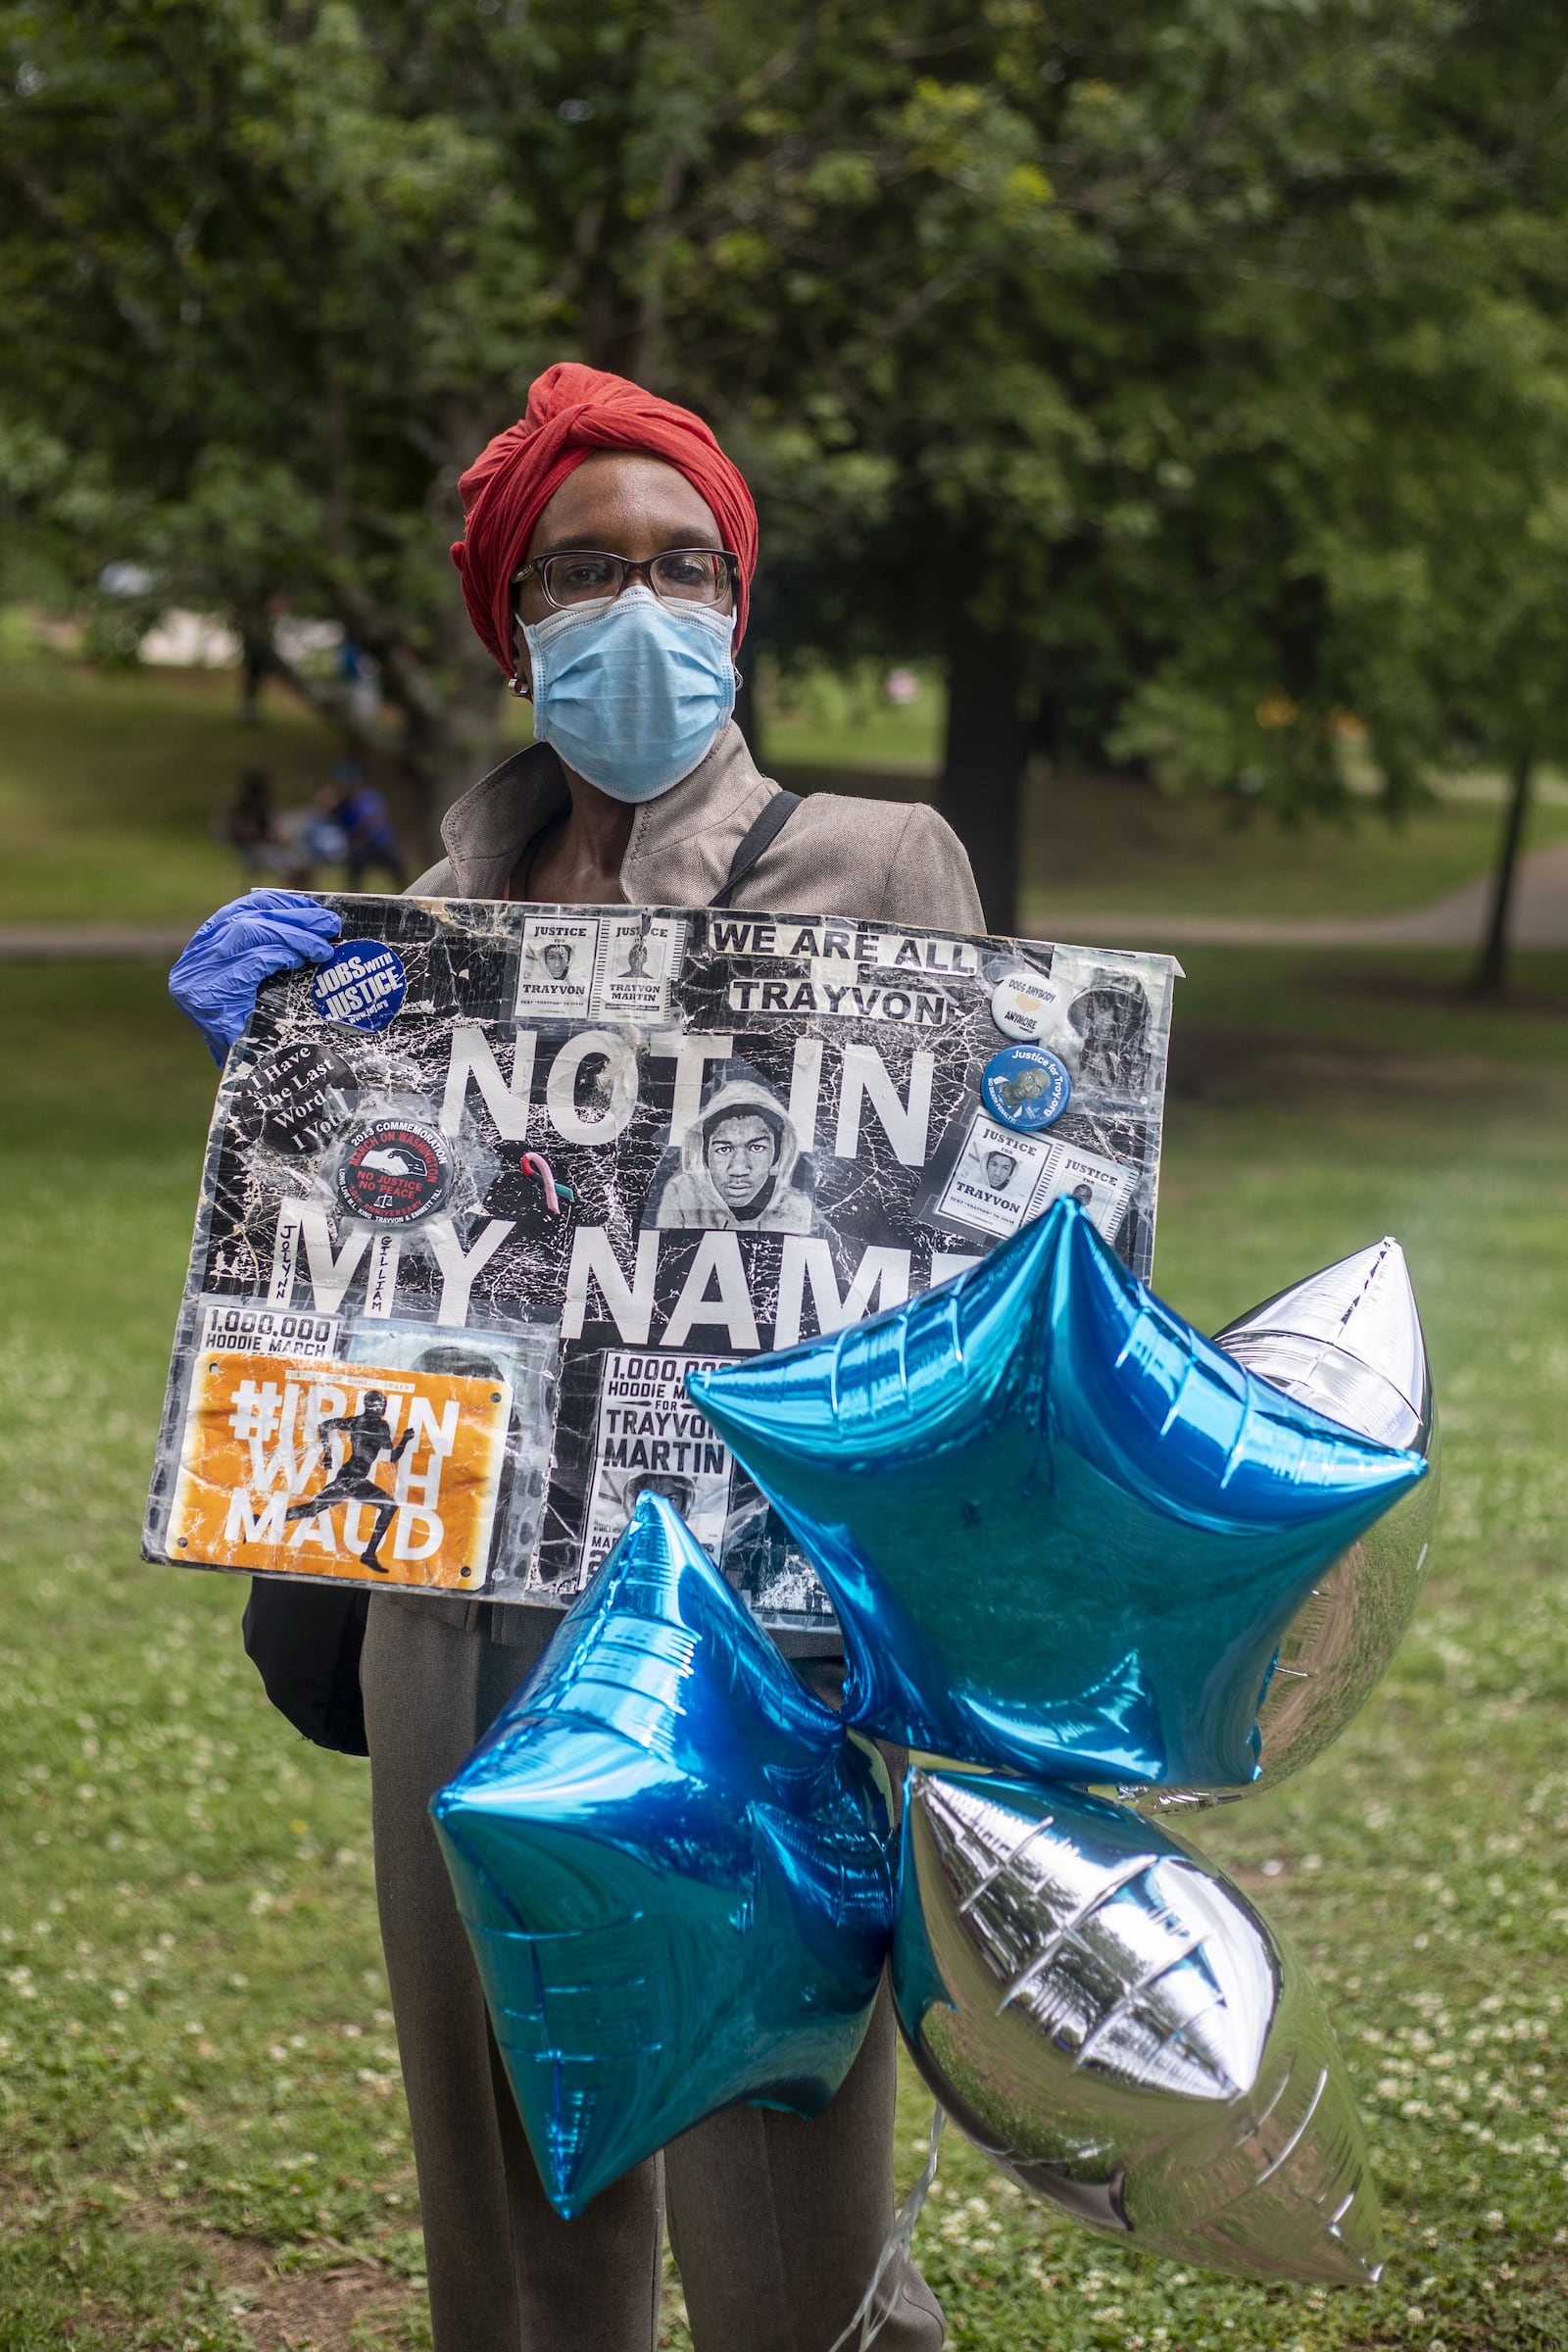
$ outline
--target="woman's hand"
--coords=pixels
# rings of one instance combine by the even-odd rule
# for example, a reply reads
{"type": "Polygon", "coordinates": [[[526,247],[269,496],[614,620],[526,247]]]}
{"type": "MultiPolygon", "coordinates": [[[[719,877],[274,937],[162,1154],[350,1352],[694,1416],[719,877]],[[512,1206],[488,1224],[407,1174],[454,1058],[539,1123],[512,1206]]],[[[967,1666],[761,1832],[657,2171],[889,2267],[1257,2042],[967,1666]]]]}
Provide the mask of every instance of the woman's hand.
{"type": "Polygon", "coordinates": [[[199,1028],[220,1067],[251,1015],[261,982],[276,972],[328,961],[341,928],[340,917],[304,893],[261,888],[220,907],[199,927],[172,968],[168,985],[174,1003],[199,1028]]]}

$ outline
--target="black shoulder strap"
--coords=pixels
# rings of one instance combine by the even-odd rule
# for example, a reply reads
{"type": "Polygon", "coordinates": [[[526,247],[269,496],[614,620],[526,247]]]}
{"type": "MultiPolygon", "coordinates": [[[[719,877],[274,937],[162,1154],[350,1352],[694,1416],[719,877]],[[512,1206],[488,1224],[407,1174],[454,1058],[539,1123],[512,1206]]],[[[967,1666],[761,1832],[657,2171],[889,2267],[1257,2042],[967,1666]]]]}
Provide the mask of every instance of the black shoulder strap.
{"type": "Polygon", "coordinates": [[[731,906],[734,892],[771,845],[802,802],[803,798],[781,787],[767,803],[744,835],[736,848],[725,882],[710,904],[712,908],[724,908],[731,906]]]}

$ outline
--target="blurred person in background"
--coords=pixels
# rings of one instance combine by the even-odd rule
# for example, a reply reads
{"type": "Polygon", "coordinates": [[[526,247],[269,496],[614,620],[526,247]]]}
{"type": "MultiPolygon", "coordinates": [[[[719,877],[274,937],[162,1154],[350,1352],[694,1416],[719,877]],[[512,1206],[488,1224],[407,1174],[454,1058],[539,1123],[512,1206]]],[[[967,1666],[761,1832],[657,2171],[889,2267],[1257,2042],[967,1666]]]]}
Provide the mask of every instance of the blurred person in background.
{"type": "MultiPolygon", "coordinates": [[[[536,736],[450,808],[441,828],[448,855],[412,886],[420,895],[616,906],[735,905],[979,933],[984,919],[964,850],[934,808],[818,794],[800,802],[758,772],[732,710],[757,549],[757,517],[748,487],[700,417],[622,379],[567,363],[532,385],[524,418],[496,436],[461,480],[466,531],[453,551],[472,623],[515,692],[533,700],[536,736]]],[[[417,2163],[435,2352],[655,2352],[665,2213],[697,2352],[827,2352],[866,2294],[892,2220],[897,2033],[885,1988],[857,2060],[834,2102],[814,2121],[744,2104],[710,2117],[602,2192],[576,2221],[562,2222],[546,2200],[503,2070],[427,1808],[520,1685],[561,1622],[550,1608],[378,1592],[370,1598],[361,1666],[382,1935],[417,2163]]],[[[315,901],[274,892],[270,910],[242,901],[208,919],[174,967],[170,987],[220,1059],[249,1017],[260,976],[329,956],[338,919],[315,901]]],[[[939,2306],[906,2254],[886,2271],[870,2311],[881,2352],[937,2352],[945,2334],[939,2306]]],[[[843,1685],[837,1629],[775,1636],[808,1685],[833,1703],[843,1685]]]]}
{"type": "Polygon", "coordinates": [[[338,669],[348,691],[351,706],[357,719],[368,724],[375,719],[380,709],[379,668],[372,656],[346,638],[339,651],[338,669]]]}
{"type": "Polygon", "coordinates": [[[303,816],[299,837],[302,853],[310,867],[343,865],[348,856],[348,839],[335,814],[343,795],[339,784],[327,784],[319,788],[303,816]]]}
{"type": "Polygon", "coordinates": [[[267,771],[254,767],[241,772],[234,802],[219,822],[219,835],[236,850],[244,872],[266,880],[281,879],[293,888],[308,887],[311,869],[286,820],[274,808],[272,779],[267,771]]]}
{"type": "Polygon", "coordinates": [[[328,818],[342,836],[348,891],[357,893],[365,889],[367,874],[381,870],[390,876],[393,889],[400,891],[406,887],[407,875],[384,796],[367,782],[362,769],[350,760],[335,761],[332,773],[336,791],[328,805],[328,818]]]}

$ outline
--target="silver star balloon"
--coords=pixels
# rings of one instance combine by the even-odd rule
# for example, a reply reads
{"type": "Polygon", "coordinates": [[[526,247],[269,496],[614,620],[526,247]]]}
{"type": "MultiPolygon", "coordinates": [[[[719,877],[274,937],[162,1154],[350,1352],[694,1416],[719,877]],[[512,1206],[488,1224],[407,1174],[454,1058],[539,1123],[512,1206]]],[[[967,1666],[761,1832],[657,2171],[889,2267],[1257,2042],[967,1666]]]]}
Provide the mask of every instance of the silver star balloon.
{"type": "Polygon", "coordinates": [[[1372,2285],[1382,2269],[1377,2205],[1358,2119],[1334,2035],[1300,1964],[1235,1886],[1159,1826],[1093,1797],[989,1778],[912,1770],[906,1781],[902,1882],[894,1946],[894,1986],[901,2024],[924,2080],[970,2139],[1023,2185],[1135,2248],[1244,2275],[1372,2285]]]}
{"type": "Polygon", "coordinates": [[[1439,1500],[1439,1427],[1427,1352],[1403,1251],[1391,1236],[1307,1278],[1225,1327],[1214,1344],[1247,1369],[1361,1436],[1406,1449],[1427,1461],[1429,1475],[1332,1563],[1314,1585],[1282,1640],[1259,1714],[1260,1754],[1257,1778],[1235,1789],[1124,1791],[1146,1812],[1223,1802],[1277,1784],[1322,1754],[1370,1696],[1410,1622],[1425,1575],[1439,1500]]]}
{"type": "Polygon", "coordinates": [[[886,1740],[941,1755],[1050,1778],[1232,1788],[1255,1775],[1257,1710],[1281,1638],[1326,1567],[1426,1475],[1421,1455],[1355,1434],[1260,1379],[1193,1329],[1125,1270],[1075,1202],[1063,1200],[967,1273],[896,1310],[783,1353],[689,1378],[690,1391],[810,1555],[836,1605],[848,1655],[847,1719],[886,1740]]]}

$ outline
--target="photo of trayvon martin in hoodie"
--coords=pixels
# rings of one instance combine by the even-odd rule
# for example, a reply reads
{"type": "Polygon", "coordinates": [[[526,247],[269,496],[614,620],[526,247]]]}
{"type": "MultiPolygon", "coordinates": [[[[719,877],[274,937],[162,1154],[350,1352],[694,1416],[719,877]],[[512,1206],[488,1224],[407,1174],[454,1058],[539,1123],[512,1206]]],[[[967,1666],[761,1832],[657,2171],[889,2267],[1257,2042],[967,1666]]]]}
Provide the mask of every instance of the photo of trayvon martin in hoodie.
{"type": "Polygon", "coordinates": [[[749,1074],[723,1082],[686,1131],[680,1147],[681,1166],[666,1182],[652,1221],[659,1229],[730,1229],[742,1231],[809,1234],[816,1229],[811,1200],[794,1181],[801,1155],[797,1133],[783,1103],[764,1082],[749,1074]]]}

